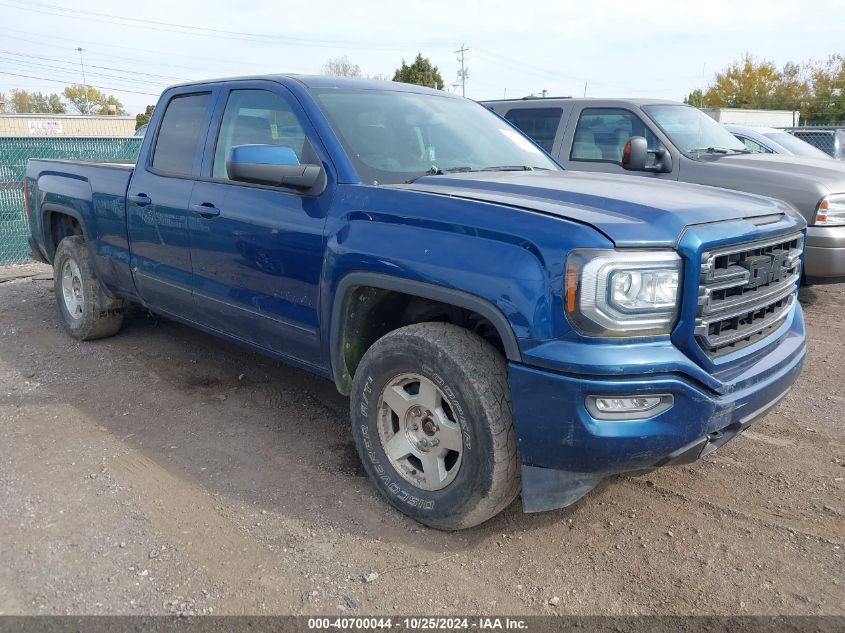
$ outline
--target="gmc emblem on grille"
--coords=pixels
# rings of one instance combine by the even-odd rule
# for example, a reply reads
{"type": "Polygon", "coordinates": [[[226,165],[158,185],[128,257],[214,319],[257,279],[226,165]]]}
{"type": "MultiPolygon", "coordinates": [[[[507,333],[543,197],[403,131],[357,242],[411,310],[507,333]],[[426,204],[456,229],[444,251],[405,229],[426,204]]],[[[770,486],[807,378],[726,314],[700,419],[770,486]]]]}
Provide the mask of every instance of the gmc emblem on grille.
{"type": "Polygon", "coordinates": [[[775,282],[780,281],[788,276],[790,268],[790,258],[788,253],[779,253],[772,255],[761,255],[748,257],[738,264],[749,272],[749,279],[746,285],[747,288],[755,288],[775,282]]]}

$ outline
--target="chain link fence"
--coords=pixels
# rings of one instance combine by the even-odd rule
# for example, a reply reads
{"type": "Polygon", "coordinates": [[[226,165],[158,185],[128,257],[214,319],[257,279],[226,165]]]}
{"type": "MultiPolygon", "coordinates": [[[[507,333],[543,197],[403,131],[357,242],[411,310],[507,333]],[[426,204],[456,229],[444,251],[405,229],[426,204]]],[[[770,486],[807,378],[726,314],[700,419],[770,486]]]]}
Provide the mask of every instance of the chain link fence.
{"type": "Polygon", "coordinates": [[[789,127],[783,129],[798,138],[803,140],[836,159],[845,160],[845,127],[841,126],[801,126],[799,127],[789,127]]]}
{"type": "Polygon", "coordinates": [[[28,242],[29,228],[24,207],[23,192],[23,179],[25,174],[27,159],[36,158],[90,160],[96,161],[119,160],[135,160],[142,141],[141,137],[117,138],[64,137],[42,138],[16,137],[0,138],[0,265],[5,265],[25,262],[31,257],[28,242]]]}

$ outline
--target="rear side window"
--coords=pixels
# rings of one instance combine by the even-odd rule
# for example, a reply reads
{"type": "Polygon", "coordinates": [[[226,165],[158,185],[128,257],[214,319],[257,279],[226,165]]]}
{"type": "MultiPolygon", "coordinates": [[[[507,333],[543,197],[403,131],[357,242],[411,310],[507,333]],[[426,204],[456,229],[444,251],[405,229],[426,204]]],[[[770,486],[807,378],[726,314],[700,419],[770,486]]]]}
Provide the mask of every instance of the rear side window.
{"type": "Polygon", "coordinates": [[[525,108],[521,109],[512,109],[505,114],[505,118],[533,140],[545,150],[551,154],[555,137],[562,113],[562,108],[525,108]]]}
{"type": "Polygon", "coordinates": [[[645,137],[650,150],[658,149],[660,144],[656,137],[637,115],[628,110],[615,108],[588,108],[583,110],[576,127],[570,158],[574,160],[596,161],[620,163],[625,144],[633,136],[645,137]]]}
{"type": "Polygon", "coordinates": [[[151,167],[166,173],[181,176],[190,176],[193,171],[193,165],[201,135],[204,131],[206,109],[210,100],[210,92],[173,97],[168,104],[159,129],[151,167]]]}

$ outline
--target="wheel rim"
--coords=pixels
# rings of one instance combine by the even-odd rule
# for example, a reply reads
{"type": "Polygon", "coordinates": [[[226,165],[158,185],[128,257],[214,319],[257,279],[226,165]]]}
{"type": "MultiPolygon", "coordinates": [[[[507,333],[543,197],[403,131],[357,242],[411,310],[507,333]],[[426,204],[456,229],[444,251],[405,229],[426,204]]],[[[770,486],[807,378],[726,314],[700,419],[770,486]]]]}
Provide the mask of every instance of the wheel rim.
{"type": "Polygon", "coordinates": [[[434,382],[418,374],[410,373],[397,376],[388,382],[381,395],[379,403],[378,431],[382,446],[392,466],[406,481],[423,490],[432,491],[443,489],[455,479],[461,466],[463,451],[463,439],[461,426],[455,414],[454,406],[434,382]]]}
{"type": "Polygon", "coordinates": [[[67,313],[75,320],[81,319],[83,314],[84,306],[84,298],[81,275],[79,268],[76,262],[71,259],[67,259],[62,268],[62,280],[61,287],[63,300],[67,313]]]}

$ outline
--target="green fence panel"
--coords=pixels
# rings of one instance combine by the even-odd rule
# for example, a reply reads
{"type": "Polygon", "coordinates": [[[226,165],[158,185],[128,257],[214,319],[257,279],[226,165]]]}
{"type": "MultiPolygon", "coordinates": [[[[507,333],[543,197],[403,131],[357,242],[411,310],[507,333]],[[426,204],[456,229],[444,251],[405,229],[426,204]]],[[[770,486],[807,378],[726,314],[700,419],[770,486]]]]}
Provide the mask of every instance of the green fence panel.
{"type": "Polygon", "coordinates": [[[0,137],[0,265],[26,262],[31,256],[27,240],[29,229],[24,207],[23,194],[23,181],[28,158],[70,159],[98,161],[119,160],[136,160],[143,139],[139,137],[122,138],[88,137],[0,137]]]}

